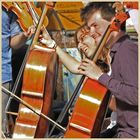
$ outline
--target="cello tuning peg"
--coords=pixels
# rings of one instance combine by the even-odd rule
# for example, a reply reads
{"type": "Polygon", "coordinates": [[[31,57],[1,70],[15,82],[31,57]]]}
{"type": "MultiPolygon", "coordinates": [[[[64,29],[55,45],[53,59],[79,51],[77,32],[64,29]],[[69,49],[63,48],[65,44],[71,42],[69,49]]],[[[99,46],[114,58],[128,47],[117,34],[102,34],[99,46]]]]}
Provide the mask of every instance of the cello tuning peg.
{"type": "Polygon", "coordinates": [[[120,2],[115,2],[112,7],[113,8],[115,8],[116,13],[124,11],[124,5],[120,2]]]}

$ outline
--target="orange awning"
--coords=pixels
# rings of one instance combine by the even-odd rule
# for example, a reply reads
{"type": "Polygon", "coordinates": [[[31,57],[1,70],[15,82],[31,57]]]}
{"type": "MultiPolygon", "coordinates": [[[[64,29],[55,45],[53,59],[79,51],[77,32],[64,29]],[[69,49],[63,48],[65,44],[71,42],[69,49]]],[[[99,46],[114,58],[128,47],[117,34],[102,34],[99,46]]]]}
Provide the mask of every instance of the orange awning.
{"type": "Polygon", "coordinates": [[[49,23],[47,27],[48,30],[75,30],[83,24],[80,17],[80,9],[84,6],[82,2],[57,2],[56,1],[55,6],[53,9],[49,10],[47,15],[49,20],[49,23]]]}

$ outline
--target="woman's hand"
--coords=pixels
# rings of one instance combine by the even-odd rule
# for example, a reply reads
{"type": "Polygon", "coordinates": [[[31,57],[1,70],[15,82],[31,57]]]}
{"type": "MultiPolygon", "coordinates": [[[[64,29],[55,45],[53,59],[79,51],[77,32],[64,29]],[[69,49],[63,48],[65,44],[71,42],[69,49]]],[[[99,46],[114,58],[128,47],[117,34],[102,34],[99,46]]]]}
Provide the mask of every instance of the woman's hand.
{"type": "Polygon", "coordinates": [[[39,41],[43,44],[50,48],[55,49],[57,46],[56,42],[53,40],[49,34],[49,33],[42,29],[42,33],[39,38],[39,41]]]}

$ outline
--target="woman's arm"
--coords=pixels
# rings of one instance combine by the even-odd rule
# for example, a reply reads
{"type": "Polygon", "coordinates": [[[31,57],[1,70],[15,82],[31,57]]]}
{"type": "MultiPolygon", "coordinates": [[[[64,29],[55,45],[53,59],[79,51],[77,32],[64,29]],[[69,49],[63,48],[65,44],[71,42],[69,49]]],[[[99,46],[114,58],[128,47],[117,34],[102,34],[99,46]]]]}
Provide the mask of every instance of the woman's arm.
{"type": "Polygon", "coordinates": [[[80,66],[80,62],[78,61],[70,55],[63,50],[58,46],[56,48],[56,52],[58,55],[61,61],[69,70],[70,71],[73,73],[78,74],[78,67],[80,66]]]}

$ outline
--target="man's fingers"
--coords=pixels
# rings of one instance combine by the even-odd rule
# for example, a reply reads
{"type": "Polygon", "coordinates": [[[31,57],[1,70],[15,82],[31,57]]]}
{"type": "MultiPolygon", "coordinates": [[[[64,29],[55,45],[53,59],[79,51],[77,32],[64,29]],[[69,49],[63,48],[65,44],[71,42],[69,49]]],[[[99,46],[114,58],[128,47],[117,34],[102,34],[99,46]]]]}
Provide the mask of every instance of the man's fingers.
{"type": "Polygon", "coordinates": [[[80,69],[78,70],[79,74],[86,75],[85,73],[86,73],[84,70],[80,69]]]}
{"type": "Polygon", "coordinates": [[[92,63],[92,61],[86,58],[82,60],[82,63],[85,63],[83,62],[88,63],[92,63]]]}
{"type": "Polygon", "coordinates": [[[87,67],[81,64],[78,68],[79,69],[86,70],[87,67]]]}
{"type": "Polygon", "coordinates": [[[25,31],[24,34],[26,37],[32,37],[30,36],[34,34],[36,29],[34,25],[33,25],[29,27],[26,33],[25,31]]]}

